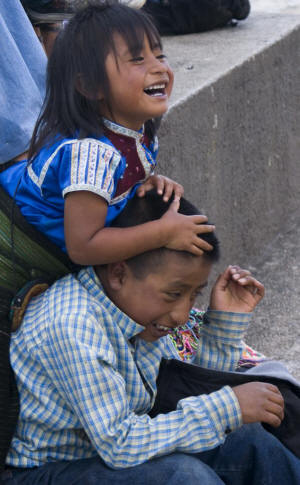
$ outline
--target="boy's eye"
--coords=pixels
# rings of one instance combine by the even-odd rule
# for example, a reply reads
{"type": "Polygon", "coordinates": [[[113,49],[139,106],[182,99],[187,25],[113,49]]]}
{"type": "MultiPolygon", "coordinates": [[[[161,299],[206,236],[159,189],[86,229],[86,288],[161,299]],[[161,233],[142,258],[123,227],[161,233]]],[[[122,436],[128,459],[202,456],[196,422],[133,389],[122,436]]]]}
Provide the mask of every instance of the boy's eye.
{"type": "Polygon", "coordinates": [[[181,293],[179,292],[167,292],[166,295],[171,299],[177,299],[181,297],[181,293]]]}

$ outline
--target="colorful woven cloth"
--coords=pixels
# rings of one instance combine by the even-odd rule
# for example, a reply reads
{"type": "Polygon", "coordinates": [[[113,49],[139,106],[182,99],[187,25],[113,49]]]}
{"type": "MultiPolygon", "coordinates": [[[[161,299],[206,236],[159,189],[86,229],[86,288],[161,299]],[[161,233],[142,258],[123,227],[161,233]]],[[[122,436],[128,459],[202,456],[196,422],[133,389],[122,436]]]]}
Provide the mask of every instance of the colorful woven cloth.
{"type": "Polygon", "coordinates": [[[203,316],[205,312],[195,308],[193,308],[190,313],[190,317],[188,321],[185,325],[177,327],[169,336],[171,339],[178,352],[180,359],[185,362],[191,362],[194,358],[197,351],[198,341],[200,337],[201,327],[203,323],[203,316]]]}
{"type": "Polygon", "coordinates": [[[31,280],[46,276],[51,279],[55,279],[59,277],[63,276],[69,272],[69,262],[68,257],[57,248],[47,238],[41,234],[27,222],[20,212],[17,206],[12,207],[13,201],[4,190],[0,186],[0,287],[14,293],[31,280]],[[13,215],[13,226],[10,220],[13,215]],[[13,252],[12,249],[12,239],[13,241],[13,252]]]}
{"type": "Polygon", "coordinates": [[[263,354],[255,350],[248,345],[244,342],[243,341],[244,347],[244,348],[240,359],[238,365],[238,367],[248,368],[253,367],[257,365],[263,361],[266,360],[266,356],[263,354]]]}
{"type": "MultiPolygon", "coordinates": [[[[190,317],[188,321],[185,325],[178,327],[171,333],[169,335],[178,352],[180,359],[185,362],[192,362],[196,354],[201,331],[201,326],[203,325],[205,312],[193,307],[190,313],[190,317]]],[[[267,358],[261,353],[253,349],[243,341],[244,346],[241,357],[238,363],[238,367],[248,368],[256,365],[267,358]]]]}

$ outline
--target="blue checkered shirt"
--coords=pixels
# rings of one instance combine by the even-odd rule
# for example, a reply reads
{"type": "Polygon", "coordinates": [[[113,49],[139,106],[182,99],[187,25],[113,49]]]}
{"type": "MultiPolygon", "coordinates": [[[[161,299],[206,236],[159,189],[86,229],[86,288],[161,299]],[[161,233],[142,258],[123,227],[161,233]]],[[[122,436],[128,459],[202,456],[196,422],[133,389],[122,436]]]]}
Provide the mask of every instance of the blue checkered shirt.
{"type": "MultiPolygon", "coordinates": [[[[180,401],[175,411],[151,419],[147,414],[153,405],[156,392],[156,380],[161,358],[179,358],[176,349],[168,335],[154,342],[145,342],[137,336],[144,328],[125,315],[104,293],[100,282],[93,269],[90,267],[81,271],[77,276],[69,275],[56,283],[43,294],[32,300],[28,307],[22,326],[13,335],[11,345],[11,361],[17,380],[21,403],[21,410],[18,424],[7,459],[7,464],[19,467],[40,466],[50,461],[83,459],[99,454],[108,466],[117,469],[137,465],[154,457],[178,451],[188,453],[200,452],[217,446],[224,441],[226,429],[234,430],[242,424],[240,408],[232,389],[227,386],[212,394],[186,398],[180,401]]],[[[204,323],[196,362],[205,367],[233,370],[237,363],[242,349],[241,340],[251,315],[208,311],[209,326],[204,323]]]]}

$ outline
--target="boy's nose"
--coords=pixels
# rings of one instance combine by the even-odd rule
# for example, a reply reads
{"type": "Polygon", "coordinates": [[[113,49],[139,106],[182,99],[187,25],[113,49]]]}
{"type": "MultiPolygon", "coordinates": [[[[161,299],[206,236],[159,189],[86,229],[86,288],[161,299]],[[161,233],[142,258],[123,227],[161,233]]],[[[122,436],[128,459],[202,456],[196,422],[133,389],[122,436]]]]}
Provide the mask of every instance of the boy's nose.
{"type": "Polygon", "coordinates": [[[174,325],[175,323],[177,327],[179,325],[183,325],[188,322],[190,312],[192,305],[189,299],[186,301],[181,301],[181,302],[176,304],[176,305],[172,310],[170,316],[174,325]]]}

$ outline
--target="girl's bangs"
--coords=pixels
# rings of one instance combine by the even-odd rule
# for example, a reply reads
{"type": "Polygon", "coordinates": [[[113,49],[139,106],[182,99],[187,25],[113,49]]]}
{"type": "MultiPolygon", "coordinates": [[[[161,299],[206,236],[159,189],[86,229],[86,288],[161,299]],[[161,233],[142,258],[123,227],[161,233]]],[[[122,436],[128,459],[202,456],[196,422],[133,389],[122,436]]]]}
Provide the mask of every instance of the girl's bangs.
{"type": "Polygon", "coordinates": [[[134,18],[132,17],[125,22],[119,25],[117,30],[124,40],[128,46],[130,52],[133,56],[141,52],[143,48],[145,36],[149,43],[151,50],[158,48],[162,49],[162,44],[160,36],[156,28],[149,18],[145,14],[141,15],[139,11],[139,15],[134,18]]]}

